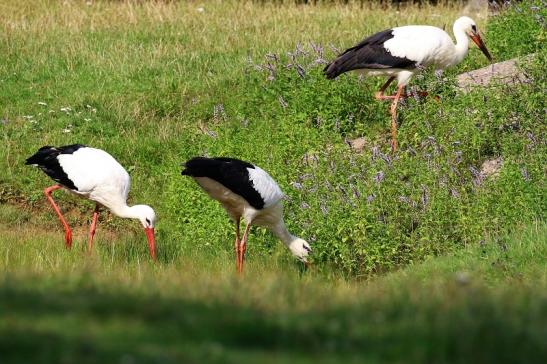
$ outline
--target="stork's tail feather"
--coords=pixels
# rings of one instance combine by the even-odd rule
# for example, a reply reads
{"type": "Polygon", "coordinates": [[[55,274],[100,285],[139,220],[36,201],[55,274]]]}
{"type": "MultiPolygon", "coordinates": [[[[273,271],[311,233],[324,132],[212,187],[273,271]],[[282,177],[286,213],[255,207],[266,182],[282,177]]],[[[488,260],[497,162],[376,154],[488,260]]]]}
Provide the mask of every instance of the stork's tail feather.
{"type": "Polygon", "coordinates": [[[37,152],[26,160],[26,165],[42,165],[53,158],[55,158],[61,154],[72,154],[81,148],[85,148],[86,146],[82,144],[70,144],[72,145],[60,146],[61,147],[45,146],[41,147],[37,152]]]}
{"type": "Polygon", "coordinates": [[[181,173],[182,175],[193,176],[191,177],[207,176],[211,171],[219,168],[219,161],[212,158],[200,157],[196,157],[189,160],[182,165],[184,168],[181,173]]]}
{"type": "Polygon", "coordinates": [[[325,66],[323,72],[327,79],[333,79],[337,77],[341,74],[355,69],[355,60],[351,51],[352,50],[348,50],[342,54],[332,62],[325,66]]]}
{"type": "Polygon", "coordinates": [[[323,70],[323,74],[325,75],[327,79],[333,79],[339,75],[339,73],[337,73],[335,68],[334,62],[333,62],[326,65],[323,70]]]}
{"type": "Polygon", "coordinates": [[[30,157],[26,159],[25,164],[26,165],[39,165],[43,163],[51,154],[56,152],[55,148],[51,146],[45,146],[40,148],[37,152],[30,157]]]}

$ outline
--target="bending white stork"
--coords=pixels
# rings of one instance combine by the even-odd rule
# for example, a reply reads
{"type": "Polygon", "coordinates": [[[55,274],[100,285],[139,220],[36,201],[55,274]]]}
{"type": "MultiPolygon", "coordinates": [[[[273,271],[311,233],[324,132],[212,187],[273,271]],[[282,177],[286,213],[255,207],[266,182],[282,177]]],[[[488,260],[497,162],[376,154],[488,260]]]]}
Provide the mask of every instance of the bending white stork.
{"type": "Polygon", "coordinates": [[[289,249],[295,257],[307,265],[307,257],[311,250],[309,244],[304,240],[290,234],[284,223],[282,202],[283,194],[278,185],[267,172],[252,164],[236,159],[219,157],[215,158],[195,157],[184,163],[182,174],[190,176],[207,192],[210,197],[220,202],[231,218],[235,222],[236,236],[235,240],[236,262],[236,269],[240,274],[243,270],[243,264],[247,240],[251,224],[265,227],[275,234],[289,249]],[[240,221],[242,217],[246,224],[242,239],[240,237],[240,221]]]}
{"type": "Polygon", "coordinates": [[[377,100],[392,99],[391,109],[392,123],[391,121],[392,148],[395,152],[397,145],[397,139],[396,108],[400,97],[408,97],[403,92],[405,87],[414,73],[423,68],[433,65],[439,70],[456,65],[461,62],[468,52],[469,44],[468,37],[472,39],[491,62],[492,58],[480,36],[475,23],[471,18],[463,16],[456,20],[453,26],[453,32],[456,39],[456,45],[444,30],[436,27],[420,25],[412,25],[388,29],[370,36],[355,46],[346,50],[323,69],[327,79],[333,79],[343,73],[354,70],[375,76],[389,76],[388,80],[375,95],[377,100]],[[390,96],[383,95],[386,89],[395,78],[397,78],[398,86],[397,92],[390,96]]]}
{"type": "Polygon", "coordinates": [[[27,165],[37,166],[59,184],[44,189],[44,193],[57,214],[65,230],[65,241],[68,248],[72,247],[72,232],[61,212],[51,195],[53,191],[63,188],[79,196],[96,202],[96,207],[93,216],[89,233],[88,250],[91,251],[100,207],[104,206],[111,210],[116,216],[139,219],[145,230],[152,259],[156,260],[154,228],[156,217],[154,210],[146,205],[136,205],[129,207],[126,202],[130,186],[130,178],[126,170],[109,154],[103,150],[92,148],[79,144],[58,147],[46,146],[41,148],[33,155],[26,160],[27,165]]]}

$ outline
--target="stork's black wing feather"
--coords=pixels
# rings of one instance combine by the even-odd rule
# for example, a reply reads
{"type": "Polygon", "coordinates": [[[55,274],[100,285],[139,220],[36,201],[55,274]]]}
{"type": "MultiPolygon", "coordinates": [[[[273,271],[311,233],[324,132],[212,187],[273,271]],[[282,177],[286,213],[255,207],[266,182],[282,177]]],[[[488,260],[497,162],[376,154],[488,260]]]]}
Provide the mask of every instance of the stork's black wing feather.
{"type": "Polygon", "coordinates": [[[339,75],[346,72],[359,69],[386,69],[393,68],[404,69],[416,67],[416,62],[406,58],[393,56],[384,46],[385,42],[393,38],[393,29],[388,29],[375,34],[365,39],[355,46],[348,49],[341,54],[331,63],[326,66],[323,71],[328,79],[334,79],[339,75]]]}
{"type": "Polygon", "coordinates": [[[72,190],[77,190],[77,188],[61,166],[57,158],[60,154],[72,154],[79,149],[87,146],[80,144],[75,144],[59,147],[45,146],[41,148],[33,155],[26,160],[25,165],[33,165],[37,166],[51,178],[60,184],[72,190]]]}
{"type": "Polygon", "coordinates": [[[195,157],[184,163],[184,168],[181,174],[196,177],[207,177],[221,184],[236,194],[242,197],[252,206],[257,209],[263,209],[265,202],[259,192],[255,189],[248,172],[248,168],[254,169],[255,166],[247,162],[232,158],[220,157],[215,158],[195,157]]]}

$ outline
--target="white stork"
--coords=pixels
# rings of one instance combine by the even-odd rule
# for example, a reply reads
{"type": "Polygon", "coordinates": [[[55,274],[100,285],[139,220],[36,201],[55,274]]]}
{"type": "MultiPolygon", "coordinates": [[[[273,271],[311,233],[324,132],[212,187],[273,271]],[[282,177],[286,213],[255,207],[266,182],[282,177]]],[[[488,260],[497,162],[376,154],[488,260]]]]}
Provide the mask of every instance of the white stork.
{"type": "Polygon", "coordinates": [[[58,183],[44,190],[45,195],[57,214],[65,230],[65,241],[68,248],[72,247],[72,232],[61,212],[51,195],[53,191],[63,188],[81,197],[94,201],[96,205],[89,233],[88,250],[91,251],[100,207],[104,206],[111,210],[116,216],[139,219],[145,230],[152,259],[156,260],[154,228],[156,217],[154,210],[146,205],[136,205],[129,207],[126,202],[130,186],[130,178],[126,170],[109,154],[102,150],[78,144],[58,147],[46,146],[41,148],[33,155],[26,160],[26,164],[36,166],[58,183]]]}
{"type": "Polygon", "coordinates": [[[307,257],[311,250],[309,244],[304,240],[290,234],[284,223],[282,202],[283,194],[280,188],[270,175],[262,169],[252,164],[236,159],[219,157],[215,158],[195,157],[184,163],[182,175],[191,176],[206,192],[210,197],[220,202],[231,218],[235,222],[236,236],[235,240],[236,266],[237,272],[242,273],[247,240],[251,224],[267,228],[281,240],[289,249],[295,257],[307,265],[307,257]],[[240,221],[242,217],[246,224],[243,235],[240,239],[240,221]]]}
{"type": "Polygon", "coordinates": [[[388,80],[375,95],[377,100],[392,99],[391,110],[392,120],[391,124],[392,148],[395,152],[397,145],[397,138],[396,109],[399,99],[408,95],[402,93],[413,74],[419,70],[432,65],[439,70],[456,65],[461,62],[468,52],[469,42],[468,37],[472,39],[491,62],[492,58],[489,53],[479,34],[476,24],[471,18],[464,16],[456,20],[453,26],[453,32],[456,39],[455,45],[450,36],[443,30],[437,27],[421,25],[411,25],[384,30],[365,39],[355,46],[346,50],[323,69],[327,79],[333,79],[343,73],[355,70],[368,75],[379,76],[389,76],[388,80]],[[386,89],[396,77],[399,85],[397,91],[394,95],[388,96],[383,95],[386,89]]]}

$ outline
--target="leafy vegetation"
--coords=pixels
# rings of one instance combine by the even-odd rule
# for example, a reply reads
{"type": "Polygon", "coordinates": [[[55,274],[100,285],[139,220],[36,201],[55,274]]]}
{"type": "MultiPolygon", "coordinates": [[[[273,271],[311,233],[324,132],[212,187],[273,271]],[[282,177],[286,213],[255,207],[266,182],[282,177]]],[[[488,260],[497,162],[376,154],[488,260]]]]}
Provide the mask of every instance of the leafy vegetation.
{"type": "MultiPolygon", "coordinates": [[[[3,12],[4,32],[2,74],[3,150],[0,198],[6,202],[22,202],[25,206],[42,207],[48,219],[53,216],[40,193],[47,179],[23,164],[24,158],[44,144],[84,143],[108,150],[128,168],[133,178],[132,201],[151,203],[160,216],[158,245],[163,259],[172,259],[191,250],[207,250],[206,254],[231,251],[232,230],[225,213],[190,180],[179,176],[180,163],[195,155],[227,155],[249,160],[268,170],[279,181],[287,195],[287,220],[294,233],[313,242],[315,262],[322,267],[330,266],[354,276],[383,271],[484,240],[488,236],[508,231],[522,220],[543,217],[545,196],[543,183],[545,156],[543,51],[538,53],[538,60],[526,70],[534,82],[518,87],[478,90],[466,95],[455,90],[453,74],[487,63],[476,48],[462,65],[439,78],[430,72],[416,78],[415,85],[441,95],[441,102],[412,100],[402,106],[399,137],[402,148],[397,155],[388,154],[388,105],[373,100],[372,93],[383,80],[346,75],[328,82],[320,73],[326,61],[367,34],[394,24],[411,22],[439,24],[451,23],[456,16],[457,8],[409,8],[403,16],[382,10],[349,6],[303,7],[230,3],[201,8],[192,3],[124,3],[60,4],[38,3],[34,9],[20,10],[14,4],[3,12]],[[504,163],[498,177],[484,179],[480,172],[483,161],[500,157],[504,163]],[[348,138],[365,136],[365,149],[358,154],[348,146],[348,138]],[[373,22],[361,23],[368,12],[379,14],[373,22]],[[285,31],[276,30],[283,23],[285,31]]],[[[512,10],[487,25],[487,43],[498,60],[520,53],[505,42],[508,24],[524,22],[522,12],[512,10]]],[[[254,229],[249,254],[288,258],[284,248],[264,231],[254,229]]],[[[528,13],[542,13],[543,9],[527,11],[525,34],[531,35],[525,47],[539,50],[544,32],[541,21],[528,13]]],[[[60,195],[64,207],[87,213],[90,206],[60,195]]],[[[108,229],[137,227],[137,223],[108,218],[108,229]]],[[[87,223],[78,213],[70,224],[87,223]]],[[[529,4],[519,4],[519,9],[533,9],[529,4]]]]}
{"type": "Polygon", "coordinates": [[[546,316],[545,225],[545,74],[545,6],[539,1],[524,1],[485,22],[477,19],[491,53],[499,61],[535,52],[535,58],[521,64],[530,82],[519,85],[499,85],[464,93],[455,88],[455,75],[488,64],[476,47],[459,66],[440,75],[430,71],[416,76],[411,85],[441,97],[405,101],[399,109],[399,153],[389,153],[389,105],[375,101],[371,95],[385,80],[346,75],[329,82],[321,73],[326,61],[367,34],[396,25],[422,23],[444,27],[460,15],[457,5],[406,7],[400,10],[360,4],[307,6],[229,2],[90,2],[8,1],[0,5],[0,93],[2,149],[0,153],[0,326],[0,362],[181,362],[341,362],[468,362],[470,357],[482,362],[544,362],[546,316]],[[92,208],[89,203],[59,192],[56,196],[75,230],[75,248],[66,252],[57,220],[41,193],[50,181],[40,172],[24,166],[24,160],[42,145],[82,143],[109,150],[132,175],[131,203],[150,203],[158,213],[158,264],[151,265],[139,223],[101,214],[93,256],[83,253],[92,208]],[[180,175],[180,163],[195,155],[232,156],[251,161],[269,171],[286,193],[286,220],[293,233],[312,242],[314,268],[306,273],[275,238],[261,228],[252,229],[245,278],[234,278],[233,228],[224,211],[190,180],[180,175]],[[351,148],[351,139],[364,137],[363,150],[351,148]],[[492,174],[482,164],[491,161],[500,167],[492,174]]]}

